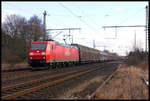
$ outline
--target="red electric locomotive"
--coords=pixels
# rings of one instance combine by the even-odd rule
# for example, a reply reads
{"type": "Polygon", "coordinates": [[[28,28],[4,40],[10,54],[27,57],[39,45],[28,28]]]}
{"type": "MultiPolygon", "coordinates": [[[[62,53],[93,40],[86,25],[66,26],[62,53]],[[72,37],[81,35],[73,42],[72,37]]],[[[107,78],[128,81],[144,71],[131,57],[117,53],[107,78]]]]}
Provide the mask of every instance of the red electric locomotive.
{"type": "Polygon", "coordinates": [[[57,43],[59,42],[51,41],[40,41],[38,42],[32,42],[30,46],[29,53],[29,58],[28,56],[29,61],[28,62],[31,67],[32,65],[32,68],[45,67],[49,67],[49,65],[53,65],[52,66],[59,64],[72,63],[77,63],[79,61],[79,57],[78,48],[74,46],[63,44],[57,43]]]}

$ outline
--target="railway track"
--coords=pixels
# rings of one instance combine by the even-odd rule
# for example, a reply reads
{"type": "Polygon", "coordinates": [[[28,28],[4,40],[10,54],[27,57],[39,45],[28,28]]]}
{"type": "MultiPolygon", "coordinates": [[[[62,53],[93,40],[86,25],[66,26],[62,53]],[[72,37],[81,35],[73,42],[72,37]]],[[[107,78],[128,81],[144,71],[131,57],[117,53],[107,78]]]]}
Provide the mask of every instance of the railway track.
{"type": "Polygon", "coordinates": [[[30,70],[29,66],[28,68],[20,68],[12,69],[8,70],[10,69],[6,70],[2,70],[2,72],[8,72],[6,73],[10,72],[23,71],[30,70]]]}
{"type": "MultiPolygon", "coordinates": [[[[109,78],[109,76],[113,74],[116,70],[118,66],[118,64],[110,62],[112,63],[104,65],[104,68],[101,69],[91,73],[85,76],[79,77],[81,78],[75,81],[76,83],[76,85],[70,86],[68,90],[64,92],[58,93],[60,92],[54,93],[53,91],[54,95],[51,97],[49,98],[56,98],[67,99],[65,98],[69,99],[67,98],[71,99],[69,98],[74,99],[88,99],[88,96],[91,96],[95,90],[105,82],[105,80],[109,78]],[[65,93],[67,94],[62,94],[65,93]],[[78,85],[77,83],[78,81],[78,85]]],[[[50,90],[54,90],[52,89],[47,89],[50,90]]],[[[49,97],[49,95],[45,96],[48,97],[49,97]]],[[[41,99],[45,98],[41,96],[42,97],[41,99]]],[[[64,86],[66,85],[62,85],[62,87],[64,86]]],[[[62,88],[57,88],[60,89],[62,88]]],[[[55,89],[57,89],[56,87],[55,89]]],[[[50,91],[49,93],[51,93],[50,91]]],[[[36,96],[35,98],[37,98],[36,96]]],[[[95,97],[94,98],[95,100],[95,97]]]]}
{"type": "MultiPolygon", "coordinates": [[[[74,67],[70,68],[72,67],[66,68],[58,68],[47,70],[42,71],[44,70],[41,71],[34,71],[32,74],[32,72],[28,74],[24,75],[24,74],[20,76],[19,74],[17,77],[17,73],[15,77],[7,78],[3,79],[5,78],[2,78],[2,87],[9,86],[10,85],[14,85],[18,83],[21,83],[35,79],[37,79],[45,76],[52,75],[59,73],[70,71],[84,68],[85,65],[86,68],[90,68],[91,66],[95,66],[100,64],[98,63],[96,64],[94,64],[82,65],[74,67]]],[[[12,74],[7,74],[10,75],[12,74]]]]}
{"type": "Polygon", "coordinates": [[[12,81],[16,80],[14,79],[25,78],[30,77],[36,75],[43,74],[48,72],[48,70],[45,70],[41,71],[35,71],[37,72],[31,71],[24,71],[18,72],[4,73],[6,74],[2,73],[2,82],[14,80],[12,81]]]}
{"type": "MultiPolygon", "coordinates": [[[[59,69],[61,68],[56,68],[52,70],[51,68],[50,70],[44,69],[46,70],[33,71],[29,68],[27,69],[23,70],[25,69],[17,69],[8,71],[2,72],[1,77],[2,77],[2,81],[3,79],[4,81],[8,79],[8,80],[13,79],[15,79],[19,77],[19,78],[22,77],[33,75],[35,75],[39,73],[39,74],[43,72],[43,73],[46,72],[53,70],[52,71],[59,69]]],[[[65,68],[67,67],[62,67],[65,68]]]]}
{"type": "MultiPolygon", "coordinates": [[[[101,86],[96,89],[98,89],[102,88],[113,76],[121,66],[121,63],[117,68],[112,74],[108,76],[106,80],[100,85],[101,86]]],[[[92,93],[93,94],[87,95],[87,99],[90,100],[94,98],[95,98],[96,90],[92,93]]]]}
{"type": "Polygon", "coordinates": [[[77,70],[69,72],[57,74],[56,75],[52,75],[45,77],[42,78],[37,80],[33,80],[25,83],[21,83],[14,85],[6,87],[3,87],[2,90],[2,99],[16,99],[18,97],[22,96],[26,94],[31,93],[46,87],[53,86],[60,83],[64,82],[64,81],[72,79],[86,74],[97,70],[103,68],[98,66],[100,65],[93,67],[95,68],[90,68],[82,70],[77,70]]]}
{"type": "Polygon", "coordinates": [[[2,72],[2,76],[1,74],[3,80],[9,79],[13,78],[22,77],[26,75],[31,75],[39,73],[42,73],[44,71],[38,71],[34,72],[30,70],[26,70],[24,71],[20,71],[6,72],[2,72]]]}

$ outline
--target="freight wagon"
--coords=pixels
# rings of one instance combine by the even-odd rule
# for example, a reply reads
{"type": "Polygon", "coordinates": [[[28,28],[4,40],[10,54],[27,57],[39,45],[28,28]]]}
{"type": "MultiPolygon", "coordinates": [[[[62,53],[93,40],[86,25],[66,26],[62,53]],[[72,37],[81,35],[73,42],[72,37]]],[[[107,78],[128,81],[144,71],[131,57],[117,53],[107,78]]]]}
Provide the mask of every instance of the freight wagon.
{"type": "Polygon", "coordinates": [[[113,55],[111,54],[113,53],[109,53],[102,51],[101,51],[99,55],[100,56],[100,60],[101,62],[105,62],[117,60],[117,56],[113,55]]]}
{"type": "Polygon", "coordinates": [[[78,47],[79,55],[79,63],[87,63],[96,62],[100,61],[99,56],[100,51],[93,48],[87,47],[82,45],[76,44],[71,44],[74,46],[78,47]]]}

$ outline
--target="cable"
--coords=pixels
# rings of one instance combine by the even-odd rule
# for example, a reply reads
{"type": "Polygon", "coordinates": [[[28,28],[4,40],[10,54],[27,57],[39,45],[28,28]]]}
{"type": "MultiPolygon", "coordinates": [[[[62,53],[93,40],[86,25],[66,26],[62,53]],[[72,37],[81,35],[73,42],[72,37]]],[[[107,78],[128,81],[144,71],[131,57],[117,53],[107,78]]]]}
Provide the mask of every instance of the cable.
{"type": "MultiPolygon", "coordinates": [[[[94,29],[88,24],[78,16],[74,13],[68,8],[61,3],[58,3],[69,12],[74,16],[78,18],[79,18],[79,20],[85,24],[91,29],[92,28],[95,32],[95,29],[94,29]]],[[[97,30],[97,29],[96,28],[96,30],[97,30]]]]}
{"type": "Polygon", "coordinates": [[[17,8],[24,11],[29,14],[30,13],[31,14],[32,13],[33,15],[33,12],[27,11],[13,4],[10,4],[12,5],[8,5],[13,7],[16,8],[17,8]]]}
{"type": "Polygon", "coordinates": [[[81,12],[82,10],[83,15],[84,15],[89,19],[90,19],[91,22],[95,25],[100,26],[92,20],[87,14],[83,13],[83,10],[81,8],[77,7],[81,12]]]}
{"type": "Polygon", "coordinates": [[[129,18],[130,17],[134,15],[135,17],[135,15],[141,11],[142,10],[146,8],[142,8],[141,10],[141,8],[135,13],[133,13],[133,15],[129,16],[124,20],[117,25],[119,25],[128,20],[129,18]]]}

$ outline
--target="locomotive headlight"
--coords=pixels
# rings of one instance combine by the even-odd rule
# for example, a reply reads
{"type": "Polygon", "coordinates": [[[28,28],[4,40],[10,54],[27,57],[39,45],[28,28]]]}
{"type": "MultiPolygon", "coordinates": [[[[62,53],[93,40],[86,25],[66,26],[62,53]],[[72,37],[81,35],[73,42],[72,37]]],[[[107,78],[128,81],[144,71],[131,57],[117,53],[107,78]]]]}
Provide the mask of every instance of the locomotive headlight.
{"type": "Polygon", "coordinates": [[[33,53],[29,53],[29,55],[33,55],[33,53]]]}
{"type": "Polygon", "coordinates": [[[42,52],[41,55],[46,55],[46,53],[44,52],[42,52]]]}

